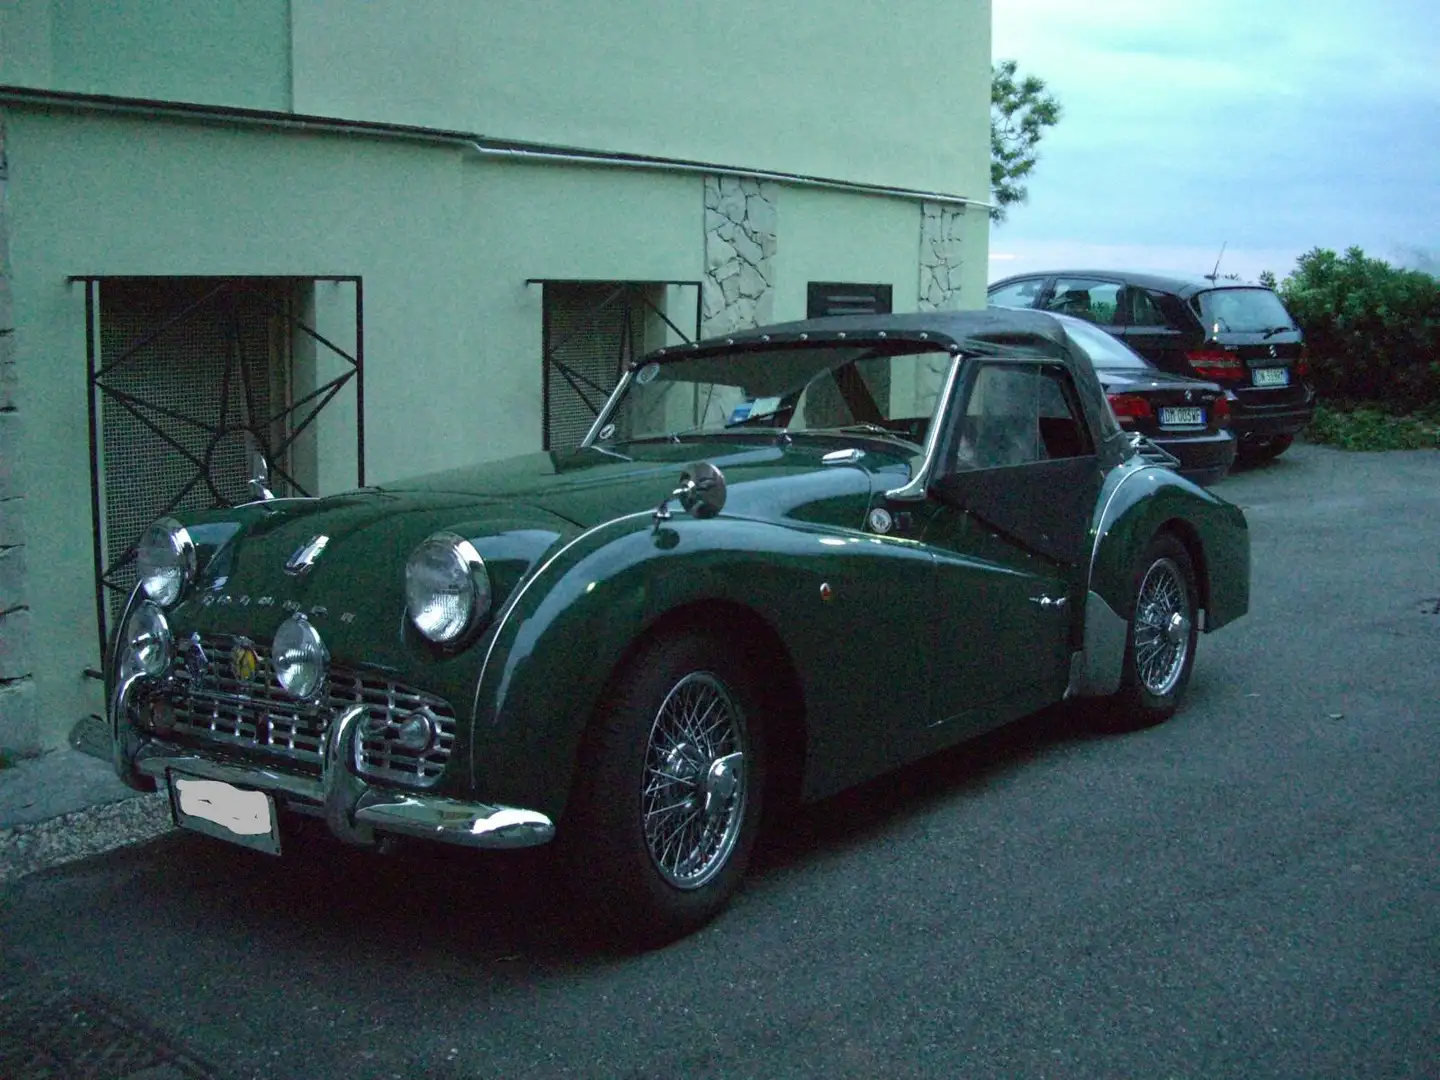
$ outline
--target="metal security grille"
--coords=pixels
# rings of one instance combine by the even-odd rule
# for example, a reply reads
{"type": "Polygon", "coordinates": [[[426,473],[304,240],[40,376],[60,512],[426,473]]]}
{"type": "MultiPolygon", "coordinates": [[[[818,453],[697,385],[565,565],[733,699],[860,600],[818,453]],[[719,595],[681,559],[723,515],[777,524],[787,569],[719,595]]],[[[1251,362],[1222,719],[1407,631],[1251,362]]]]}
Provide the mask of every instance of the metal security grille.
{"type": "Polygon", "coordinates": [[[653,322],[668,328],[684,342],[694,339],[679,329],[655,300],[665,286],[693,286],[696,296],[695,337],[700,323],[699,288],[696,282],[599,282],[531,280],[544,286],[543,310],[544,450],[575,448],[581,442],[616,385],[626,365],[647,350],[647,324],[653,322]]]}
{"type": "Polygon", "coordinates": [[[106,373],[101,417],[104,476],[104,527],[106,564],[113,568],[112,617],[134,581],[134,564],[123,557],[149,523],[165,513],[230,505],[250,499],[251,450],[274,443],[273,438],[258,439],[254,433],[270,421],[272,386],[283,400],[285,387],[273,385],[288,373],[277,353],[271,306],[282,299],[257,292],[236,293],[198,307],[189,317],[157,336],[153,331],[173,312],[204,298],[204,283],[184,282],[149,284],[106,282],[100,292],[100,359],[106,373]]]}
{"type": "Polygon", "coordinates": [[[291,469],[291,450],[322,409],[348,384],[355,390],[357,483],[364,483],[363,372],[363,291],[357,277],[277,278],[146,278],[76,277],[86,285],[87,364],[90,387],[90,438],[97,618],[102,662],[110,623],[134,582],[134,548],[145,526],[158,517],[183,511],[231,506],[255,497],[250,484],[255,453],[263,454],[271,467],[271,487],[277,494],[310,495],[291,469]],[[299,298],[318,281],[351,284],[355,299],[353,355],[326,338],[296,315],[299,298]],[[292,347],[302,336],[311,352],[318,346],[346,362],[341,374],[304,394],[296,391],[292,347]]]}

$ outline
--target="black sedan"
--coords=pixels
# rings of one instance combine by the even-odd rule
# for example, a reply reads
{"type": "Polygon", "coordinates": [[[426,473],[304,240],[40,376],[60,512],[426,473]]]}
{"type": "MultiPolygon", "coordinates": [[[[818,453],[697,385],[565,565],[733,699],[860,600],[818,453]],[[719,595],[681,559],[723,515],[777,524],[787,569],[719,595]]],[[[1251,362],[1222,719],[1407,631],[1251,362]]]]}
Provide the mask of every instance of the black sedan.
{"type": "Polygon", "coordinates": [[[1126,430],[1138,432],[1180,461],[1179,473],[1199,484],[1208,485],[1222,478],[1231,467],[1237,455],[1237,439],[1231,430],[1229,403],[1220,385],[1161,371],[1116,338],[1083,319],[1059,315],[1072,341],[1088,355],[1118,421],[1126,430]]]}

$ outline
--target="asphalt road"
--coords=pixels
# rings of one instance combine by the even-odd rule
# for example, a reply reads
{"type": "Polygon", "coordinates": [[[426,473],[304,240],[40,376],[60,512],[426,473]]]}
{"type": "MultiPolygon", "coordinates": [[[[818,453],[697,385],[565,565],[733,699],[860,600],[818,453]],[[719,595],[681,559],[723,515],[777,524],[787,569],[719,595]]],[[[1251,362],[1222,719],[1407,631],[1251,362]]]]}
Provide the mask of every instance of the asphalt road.
{"type": "Polygon", "coordinates": [[[1187,708],[1169,724],[1138,735],[1095,737],[1066,712],[1041,716],[810,810],[764,847],[739,901],[710,928],[663,951],[626,957],[595,950],[534,872],[533,857],[377,858],[310,843],[282,862],[183,834],[29,876],[0,894],[0,945],[13,1022],[19,1002],[105,1022],[165,1051],[153,1076],[364,1077],[1440,1077],[1440,452],[1356,456],[1301,445],[1269,467],[1229,478],[1215,489],[1248,511],[1254,552],[1252,614],[1202,641],[1187,708]]]}

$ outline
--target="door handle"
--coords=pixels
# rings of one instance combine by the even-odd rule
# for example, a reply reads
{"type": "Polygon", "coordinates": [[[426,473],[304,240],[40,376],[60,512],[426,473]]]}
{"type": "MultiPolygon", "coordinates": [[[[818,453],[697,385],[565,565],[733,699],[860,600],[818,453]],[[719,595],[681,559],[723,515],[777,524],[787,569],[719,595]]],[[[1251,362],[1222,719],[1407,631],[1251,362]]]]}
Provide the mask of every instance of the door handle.
{"type": "Polygon", "coordinates": [[[1063,596],[1056,598],[1041,595],[1043,596],[1033,596],[1029,598],[1030,602],[1035,603],[1043,609],[1048,609],[1053,608],[1058,610],[1066,605],[1067,598],[1063,596]]]}

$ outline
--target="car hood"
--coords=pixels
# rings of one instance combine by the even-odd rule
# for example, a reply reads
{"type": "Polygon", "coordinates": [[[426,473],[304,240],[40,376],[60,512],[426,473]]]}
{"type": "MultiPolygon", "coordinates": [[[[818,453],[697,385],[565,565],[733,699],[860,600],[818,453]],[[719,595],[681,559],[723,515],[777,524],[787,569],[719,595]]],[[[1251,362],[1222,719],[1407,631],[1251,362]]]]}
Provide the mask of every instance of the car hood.
{"type": "Polygon", "coordinates": [[[890,469],[884,483],[901,482],[909,456],[877,440],[859,461],[825,464],[824,455],[854,443],[815,438],[784,445],[728,439],[633,446],[625,453],[598,450],[532,455],[449,471],[321,499],[280,499],[191,515],[183,520],[198,550],[199,582],[173,613],[177,630],[243,634],[266,642],[290,612],[301,611],[320,628],[333,655],[395,668],[413,666],[417,658],[404,633],[404,567],[410,554],[428,535],[445,530],[469,540],[485,560],[497,605],[551,552],[586,528],[632,514],[649,514],[676,488],[684,466],[703,460],[717,465],[728,479],[724,515],[860,528],[869,505],[873,470],[890,469]],[[300,567],[307,551],[314,557],[300,567]]]}
{"type": "Polygon", "coordinates": [[[537,508],[586,528],[626,514],[652,510],[678,486],[683,469],[700,460],[720,468],[727,482],[725,513],[745,517],[801,519],[859,528],[868,504],[871,475],[879,471],[907,476],[912,453],[887,441],[803,437],[780,443],[773,437],[751,440],[726,437],[533,454],[425,475],[387,485],[381,490],[396,495],[464,495],[486,500],[512,501],[537,508]]]}

